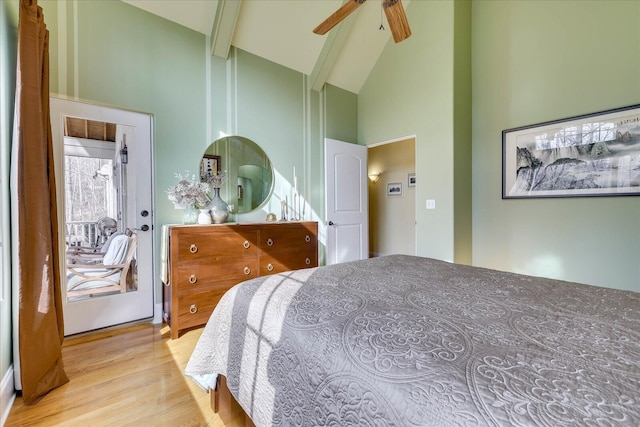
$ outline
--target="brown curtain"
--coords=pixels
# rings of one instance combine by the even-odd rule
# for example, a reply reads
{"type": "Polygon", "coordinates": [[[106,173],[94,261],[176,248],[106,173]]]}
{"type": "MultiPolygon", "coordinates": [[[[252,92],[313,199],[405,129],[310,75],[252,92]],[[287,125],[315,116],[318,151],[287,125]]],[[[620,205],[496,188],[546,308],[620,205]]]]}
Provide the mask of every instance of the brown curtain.
{"type": "Polygon", "coordinates": [[[26,404],[34,403],[51,390],[69,381],[63,369],[61,349],[64,334],[63,325],[58,242],[58,227],[49,103],[49,67],[48,34],[44,20],[42,8],[38,6],[37,0],[20,0],[16,93],[16,112],[17,138],[14,142],[15,171],[18,207],[18,263],[19,357],[23,398],[26,404]]]}

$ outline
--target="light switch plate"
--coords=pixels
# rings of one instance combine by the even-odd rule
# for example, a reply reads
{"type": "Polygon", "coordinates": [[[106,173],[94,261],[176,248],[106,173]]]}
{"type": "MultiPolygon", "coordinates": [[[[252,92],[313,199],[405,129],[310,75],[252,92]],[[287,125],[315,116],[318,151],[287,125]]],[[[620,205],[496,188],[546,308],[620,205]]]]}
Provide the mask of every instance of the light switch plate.
{"type": "Polygon", "coordinates": [[[426,202],[426,209],[435,209],[436,207],[436,203],[434,199],[427,199],[426,202]]]}

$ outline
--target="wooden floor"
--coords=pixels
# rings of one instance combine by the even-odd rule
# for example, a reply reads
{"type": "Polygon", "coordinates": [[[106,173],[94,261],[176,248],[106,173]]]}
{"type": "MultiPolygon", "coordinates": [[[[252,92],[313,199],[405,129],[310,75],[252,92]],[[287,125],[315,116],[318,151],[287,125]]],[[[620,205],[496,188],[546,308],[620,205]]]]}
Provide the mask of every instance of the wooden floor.
{"type": "Polygon", "coordinates": [[[167,326],[140,324],[109,331],[104,331],[64,340],[63,359],[69,383],[51,392],[34,406],[24,406],[21,397],[16,398],[5,426],[220,426],[225,426],[209,406],[209,395],[183,374],[184,369],[202,329],[188,331],[176,340],[169,340],[170,332],[167,326]]]}

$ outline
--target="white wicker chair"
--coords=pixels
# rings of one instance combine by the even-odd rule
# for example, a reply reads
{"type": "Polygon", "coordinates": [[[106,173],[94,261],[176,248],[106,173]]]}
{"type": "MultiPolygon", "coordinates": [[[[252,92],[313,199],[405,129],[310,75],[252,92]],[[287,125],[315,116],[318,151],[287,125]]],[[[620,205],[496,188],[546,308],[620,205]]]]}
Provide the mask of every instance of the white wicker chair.
{"type": "Polygon", "coordinates": [[[67,298],[108,293],[125,293],[127,289],[127,279],[134,260],[137,238],[136,233],[126,233],[117,236],[113,239],[103,257],[82,259],[84,257],[76,257],[67,260],[67,298]]]}

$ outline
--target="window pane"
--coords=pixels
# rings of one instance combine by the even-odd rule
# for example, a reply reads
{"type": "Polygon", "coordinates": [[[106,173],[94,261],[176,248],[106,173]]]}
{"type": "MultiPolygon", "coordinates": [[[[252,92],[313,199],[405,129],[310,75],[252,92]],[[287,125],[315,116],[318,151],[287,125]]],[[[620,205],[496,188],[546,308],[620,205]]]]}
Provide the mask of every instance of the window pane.
{"type": "Polygon", "coordinates": [[[73,156],[66,155],[65,160],[65,219],[67,226],[67,232],[68,244],[75,246],[94,246],[106,237],[98,234],[95,226],[98,220],[105,217],[114,218],[116,213],[113,180],[113,162],[109,159],[73,156]]]}

